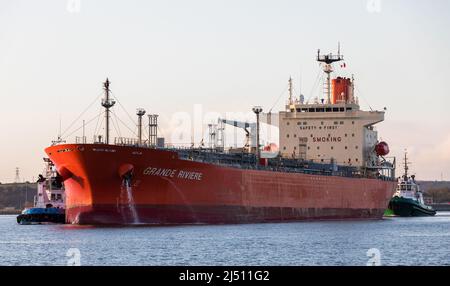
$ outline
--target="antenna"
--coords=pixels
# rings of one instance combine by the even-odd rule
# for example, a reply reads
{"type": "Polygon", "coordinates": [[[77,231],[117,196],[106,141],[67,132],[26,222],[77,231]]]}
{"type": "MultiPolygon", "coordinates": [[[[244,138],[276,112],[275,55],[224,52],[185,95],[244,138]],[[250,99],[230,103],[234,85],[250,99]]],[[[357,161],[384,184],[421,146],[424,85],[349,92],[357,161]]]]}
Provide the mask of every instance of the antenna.
{"type": "Polygon", "coordinates": [[[409,161],[408,163],[407,155],[407,151],[405,148],[404,163],[404,168],[405,172],[404,175],[404,180],[407,180],[408,177],[408,173],[409,167],[407,166],[411,163],[409,161]]]}
{"type": "Polygon", "coordinates": [[[288,86],[289,96],[289,104],[292,105],[294,104],[293,93],[292,78],[290,77],[288,81],[288,84],[289,88],[288,86]]]}

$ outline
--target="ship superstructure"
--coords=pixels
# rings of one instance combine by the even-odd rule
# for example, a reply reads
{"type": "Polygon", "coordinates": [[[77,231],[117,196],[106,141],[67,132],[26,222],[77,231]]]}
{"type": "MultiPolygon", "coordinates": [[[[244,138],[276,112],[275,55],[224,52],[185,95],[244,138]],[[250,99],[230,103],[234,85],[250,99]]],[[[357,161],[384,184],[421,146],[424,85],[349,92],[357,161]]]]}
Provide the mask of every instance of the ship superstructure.
{"type": "MultiPolygon", "coordinates": [[[[378,135],[374,125],[384,120],[384,111],[362,111],[354,94],[354,79],[339,77],[331,79],[330,74],[332,70],[331,63],[343,60],[343,55],[323,55],[319,52],[317,58],[318,62],[323,62],[324,71],[327,75],[324,92],[324,98],[320,102],[317,98],[311,103],[305,102],[303,96],[296,100],[292,94],[292,87],[289,88],[290,94],[286,109],[279,114],[280,122],[280,149],[282,157],[291,158],[296,158],[309,161],[325,163],[334,163],[340,165],[353,166],[364,172],[375,173],[380,171],[380,156],[386,155],[388,150],[378,149],[382,153],[377,153],[378,135]]],[[[384,148],[388,146],[384,143],[378,147],[384,148]]],[[[293,84],[290,79],[289,85],[293,84]]]]}

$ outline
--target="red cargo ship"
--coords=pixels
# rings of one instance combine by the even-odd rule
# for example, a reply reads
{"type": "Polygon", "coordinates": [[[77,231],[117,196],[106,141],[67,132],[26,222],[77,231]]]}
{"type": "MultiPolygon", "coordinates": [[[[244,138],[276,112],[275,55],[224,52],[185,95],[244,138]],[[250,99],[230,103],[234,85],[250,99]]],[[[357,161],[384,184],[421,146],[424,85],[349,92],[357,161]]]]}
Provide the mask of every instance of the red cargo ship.
{"type": "Polygon", "coordinates": [[[113,145],[109,141],[109,111],[114,104],[109,95],[109,81],[104,82],[105,98],[102,103],[106,110],[106,136],[95,143],[59,144],[55,144],[45,150],[63,178],[66,191],[66,223],[87,224],[201,224],[272,222],[325,219],[381,219],[396,186],[395,162],[390,162],[384,157],[389,152],[386,142],[378,142],[374,124],[384,119],[384,112],[361,111],[353,94],[353,80],[346,79],[333,82],[333,90],[338,89],[344,92],[331,98],[331,79],[332,63],[342,60],[342,55],[319,55],[317,60],[323,63],[327,78],[326,102],[305,103],[304,98],[294,99],[290,80],[289,99],[286,110],[279,113],[280,143],[280,152],[274,156],[264,156],[259,149],[259,125],[261,108],[254,108],[257,119],[256,141],[238,152],[216,146],[209,148],[168,148],[157,144],[151,129],[155,122],[150,119],[150,136],[148,142],[142,139],[142,122],[143,110],[138,110],[139,134],[136,140],[116,139],[113,145]],[[336,88],[337,84],[347,84],[344,88],[336,88]]]}

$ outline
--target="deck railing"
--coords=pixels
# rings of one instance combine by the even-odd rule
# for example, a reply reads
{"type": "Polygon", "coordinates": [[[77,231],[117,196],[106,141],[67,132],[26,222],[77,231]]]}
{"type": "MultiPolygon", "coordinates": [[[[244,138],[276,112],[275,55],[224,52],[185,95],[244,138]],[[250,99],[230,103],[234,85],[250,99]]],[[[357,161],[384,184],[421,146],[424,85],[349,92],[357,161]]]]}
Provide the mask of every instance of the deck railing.
{"type": "MultiPolygon", "coordinates": [[[[291,172],[309,174],[317,174],[331,176],[373,178],[389,181],[395,181],[395,158],[393,157],[388,160],[383,161],[380,166],[375,166],[362,168],[353,166],[340,165],[332,160],[328,163],[291,158],[284,158],[278,157],[267,160],[267,165],[256,164],[256,155],[252,153],[246,153],[242,152],[236,153],[232,152],[233,149],[197,147],[193,147],[188,144],[173,144],[169,143],[162,146],[149,145],[147,140],[140,142],[137,138],[115,137],[113,143],[118,146],[130,146],[144,148],[155,148],[177,152],[180,159],[209,163],[236,168],[286,172],[291,172]]],[[[104,144],[102,136],[94,136],[94,143],[99,144],[104,144]]],[[[76,143],[81,144],[86,144],[86,137],[76,137],[76,143]]]]}

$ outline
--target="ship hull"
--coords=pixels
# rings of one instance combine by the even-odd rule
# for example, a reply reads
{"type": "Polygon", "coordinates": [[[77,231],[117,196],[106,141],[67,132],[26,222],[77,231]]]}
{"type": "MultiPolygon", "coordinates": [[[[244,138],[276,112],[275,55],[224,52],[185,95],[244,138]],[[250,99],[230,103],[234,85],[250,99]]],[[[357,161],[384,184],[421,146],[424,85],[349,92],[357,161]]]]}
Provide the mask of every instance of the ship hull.
{"type": "Polygon", "coordinates": [[[224,206],[194,207],[188,207],[184,205],[156,205],[138,206],[136,209],[138,220],[134,221],[130,210],[121,211],[114,205],[102,205],[98,206],[75,207],[67,209],[67,222],[75,224],[89,224],[93,225],[104,224],[112,225],[117,224],[154,224],[158,225],[187,224],[230,224],[253,223],[288,222],[313,220],[380,219],[383,215],[384,209],[352,209],[338,208],[334,209],[306,208],[252,207],[224,206]]]}
{"type": "Polygon", "coordinates": [[[65,223],[65,213],[63,209],[53,208],[30,208],[32,209],[27,209],[22,212],[22,214],[18,215],[16,219],[18,224],[24,225],[33,224],[38,224],[53,223],[58,224],[65,223]]]}
{"type": "Polygon", "coordinates": [[[373,179],[344,177],[245,169],[179,159],[177,153],[172,151],[110,145],[82,144],[66,144],[48,147],[45,151],[54,163],[65,180],[66,196],[66,219],[68,223],[85,224],[215,224],[238,223],[283,222],[306,220],[381,219],[396,186],[396,182],[373,179]]]}

